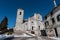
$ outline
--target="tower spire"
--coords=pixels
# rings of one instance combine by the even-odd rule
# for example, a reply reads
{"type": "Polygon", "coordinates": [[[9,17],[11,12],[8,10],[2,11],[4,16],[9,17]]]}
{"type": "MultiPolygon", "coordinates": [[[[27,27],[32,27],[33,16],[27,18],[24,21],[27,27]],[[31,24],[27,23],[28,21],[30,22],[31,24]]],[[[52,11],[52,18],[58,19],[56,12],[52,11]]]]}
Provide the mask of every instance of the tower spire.
{"type": "Polygon", "coordinates": [[[57,0],[52,1],[54,2],[55,8],[57,6],[56,1],[57,0]]]}

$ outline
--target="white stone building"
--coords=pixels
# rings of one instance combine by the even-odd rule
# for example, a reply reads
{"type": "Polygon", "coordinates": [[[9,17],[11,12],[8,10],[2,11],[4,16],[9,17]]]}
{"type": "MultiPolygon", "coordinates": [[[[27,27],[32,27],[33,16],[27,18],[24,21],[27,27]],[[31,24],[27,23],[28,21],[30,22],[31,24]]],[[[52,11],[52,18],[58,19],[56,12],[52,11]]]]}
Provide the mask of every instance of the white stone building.
{"type": "Polygon", "coordinates": [[[47,35],[50,36],[55,36],[60,37],[60,5],[57,5],[52,11],[45,16],[45,20],[44,21],[46,29],[47,35]]]}
{"type": "Polygon", "coordinates": [[[44,19],[45,26],[46,30],[47,36],[53,36],[57,37],[55,36],[60,37],[60,4],[58,5],[56,4],[56,0],[53,1],[55,6],[52,11],[47,14],[44,19]]]}
{"type": "Polygon", "coordinates": [[[19,31],[20,30],[25,31],[29,31],[29,32],[33,31],[35,35],[36,34],[40,34],[41,36],[41,30],[45,31],[43,30],[45,30],[44,26],[42,22],[42,17],[39,13],[35,13],[34,16],[27,18],[29,19],[25,19],[23,18],[24,16],[24,10],[22,9],[18,9],[17,12],[16,25],[14,29],[14,31],[19,31]]]}

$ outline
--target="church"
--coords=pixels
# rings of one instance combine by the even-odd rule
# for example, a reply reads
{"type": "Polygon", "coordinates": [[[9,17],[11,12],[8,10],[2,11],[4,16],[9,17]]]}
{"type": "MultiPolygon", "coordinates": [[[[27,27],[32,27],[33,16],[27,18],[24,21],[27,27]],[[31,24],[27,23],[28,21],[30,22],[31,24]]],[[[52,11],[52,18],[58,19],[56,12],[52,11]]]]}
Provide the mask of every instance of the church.
{"type": "Polygon", "coordinates": [[[19,30],[21,30],[25,32],[28,31],[30,33],[38,35],[42,35],[45,36],[46,35],[45,30],[45,29],[44,25],[42,21],[42,16],[38,13],[34,13],[34,15],[33,16],[28,18],[29,19],[24,19],[24,10],[22,9],[18,9],[17,11],[16,24],[14,29],[14,33],[15,32],[19,31],[20,32],[19,30]]]}

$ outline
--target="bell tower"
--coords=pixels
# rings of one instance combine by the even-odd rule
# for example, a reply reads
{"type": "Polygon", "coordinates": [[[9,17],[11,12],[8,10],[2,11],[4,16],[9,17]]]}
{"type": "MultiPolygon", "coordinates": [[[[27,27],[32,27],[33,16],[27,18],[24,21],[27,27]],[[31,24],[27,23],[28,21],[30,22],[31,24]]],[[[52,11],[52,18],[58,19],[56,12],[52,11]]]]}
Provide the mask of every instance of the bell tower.
{"type": "Polygon", "coordinates": [[[17,12],[16,24],[14,30],[15,31],[22,30],[22,26],[23,20],[24,10],[22,9],[18,9],[17,12]]]}

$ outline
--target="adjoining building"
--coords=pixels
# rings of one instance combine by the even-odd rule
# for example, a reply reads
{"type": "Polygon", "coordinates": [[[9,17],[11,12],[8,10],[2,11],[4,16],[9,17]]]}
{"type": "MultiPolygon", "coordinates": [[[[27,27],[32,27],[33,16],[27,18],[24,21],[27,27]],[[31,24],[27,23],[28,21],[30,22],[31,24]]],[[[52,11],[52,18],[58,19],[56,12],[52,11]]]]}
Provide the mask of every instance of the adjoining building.
{"type": "Polygon", "coordinates": [[[47,36],[53,36],[57,37],[55,36],[60,37],[60,5],[57,5],[54,9],[45,16],[44,21],[44,22],[46,29],[47,36]]]}
{"type": "Polygon", "coordinates": [[[24,14],[24,10],[22,9],[18,9],[17,12],[16,25],[14,29],[15,32],[20,30],[24,31],[28,31],[34,34],[41,35],[42,33],[42,35],[46,35],[45,30],[45,28],[42,22],[42,17],[39,13],[35,13],[34,16],[30,17],[27,19],[25,19],[23,18],[24,14]],[[44,32],[45,33],[43,33],[43,32],[44,32]]]}

